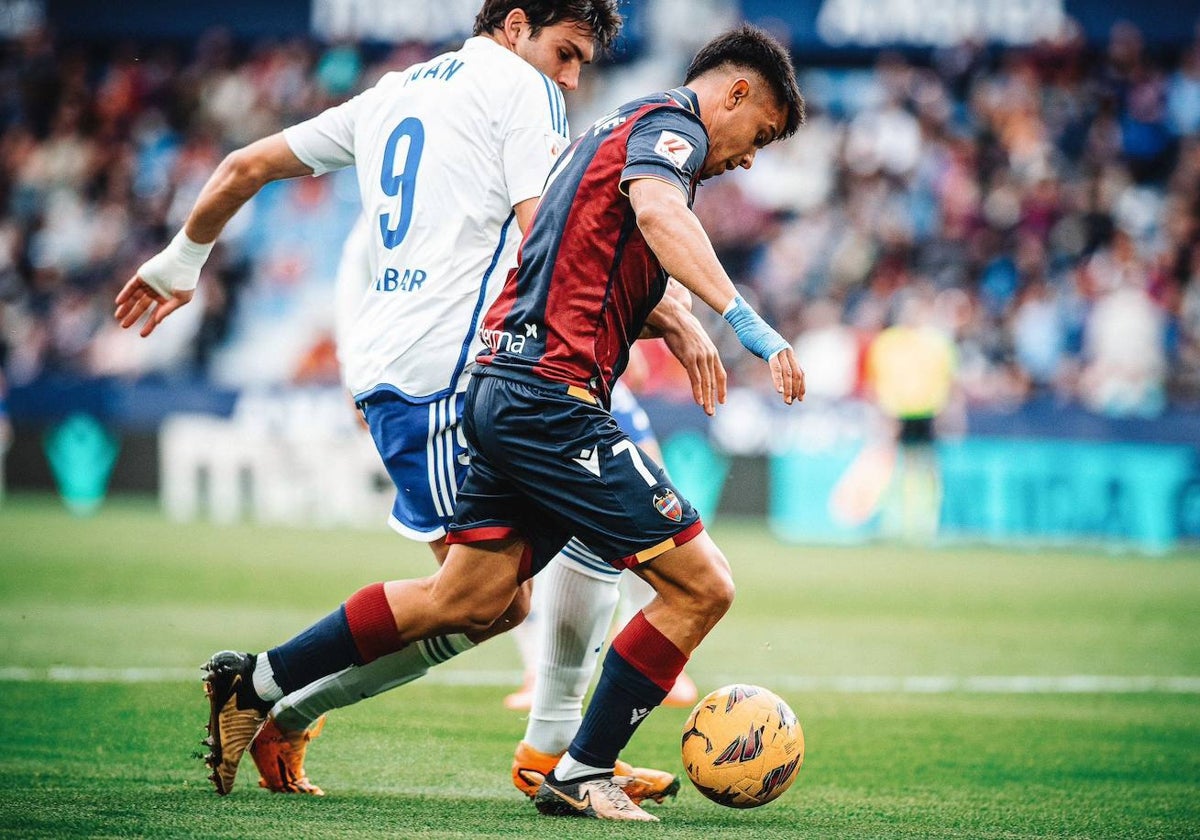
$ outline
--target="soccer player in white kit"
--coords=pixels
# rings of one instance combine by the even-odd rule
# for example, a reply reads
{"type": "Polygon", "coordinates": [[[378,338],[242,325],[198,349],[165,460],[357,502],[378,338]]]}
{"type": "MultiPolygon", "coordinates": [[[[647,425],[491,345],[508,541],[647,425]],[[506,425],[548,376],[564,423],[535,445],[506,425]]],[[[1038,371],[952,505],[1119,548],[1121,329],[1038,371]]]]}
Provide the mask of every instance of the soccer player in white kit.
{"type": "MultiPolygon", "coordinates": [[[[468,364],[479,348],[476,327],[515,260],[519,229],[527,228],[551,164],[568,142],[565,109],[559,88],[572,88],[598,42],[607,45],[619,24],[613,0],[520,3],[487,0],[476,21],[476,35],[460,49],[386,77],[355,99],[230,155],[205,186],[183,230],[162,253],[147,261],[118,297],[117,319],[127,328],[147,316],[141,332],[147,336],[170,312],[189,301],[212,243],[232,214],[267,182],[356,165],[370,245],[367,262],[370,281],[354,308],[342,350],[344,374],[398,490],[390,522],[401,534],[430,543],[439,560],[445,555],[444,536],[466,460],[457,425],[468,364]]],[[[364,668],[353,668],[293,692],[264,727],[264,710],[241,708],[235,695],[212,704],[210,763],[218,793],[230,792],[242,750],[251,744],[268,788],[319,794],[303,772],[304,746],[313,735],[302,726],[330,708],[345,705],[421,676],[429,668],[520,622],[528,608],[527,589],[488,631],[470,636],[456,634],[423,641],[364,668]]],[[[678,304],[667,302],[658,320],[710,408],[724,382],[715,350],[678,304]]],[[[659,798],[678,782],[660,771],[634,771],[641,796],[659,798]]]]}

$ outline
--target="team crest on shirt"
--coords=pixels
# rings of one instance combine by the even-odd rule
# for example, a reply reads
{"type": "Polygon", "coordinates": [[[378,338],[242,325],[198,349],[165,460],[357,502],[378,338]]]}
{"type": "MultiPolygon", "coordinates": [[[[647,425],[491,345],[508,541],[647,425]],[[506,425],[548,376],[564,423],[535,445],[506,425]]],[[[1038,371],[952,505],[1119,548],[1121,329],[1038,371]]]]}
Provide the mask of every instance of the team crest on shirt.
{"type": "Polygon", "coordinates": [[[654,148],[654,152],[667,159],[678,169],[683,169],[694,150],[692,144],[682,137],[670,131],[663,130],[654,148]]]}
{"type": "Polygon", "coordinates": [[[669,487],[660,494],[655,494],[653,498],[653,503],[658,512],[666,518],[674,522],[680,522],[683,514],[682,506],[676,494],[669,487]]]}

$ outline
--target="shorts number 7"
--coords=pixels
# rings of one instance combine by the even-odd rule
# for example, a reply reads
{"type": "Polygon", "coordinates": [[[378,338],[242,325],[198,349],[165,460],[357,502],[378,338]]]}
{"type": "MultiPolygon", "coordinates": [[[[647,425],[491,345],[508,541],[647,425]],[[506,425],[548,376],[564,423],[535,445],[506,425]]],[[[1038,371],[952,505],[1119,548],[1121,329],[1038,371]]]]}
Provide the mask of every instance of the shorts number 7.
{"type": "Polygon", "coordinates": [[[649,486],[654,486],[658,483],[654,475],[647,469],[638,449],[631,440],[625,439],[613,447],[612,453],[615,458],[622,452],[628,451],[635,468],[649,486]]]}

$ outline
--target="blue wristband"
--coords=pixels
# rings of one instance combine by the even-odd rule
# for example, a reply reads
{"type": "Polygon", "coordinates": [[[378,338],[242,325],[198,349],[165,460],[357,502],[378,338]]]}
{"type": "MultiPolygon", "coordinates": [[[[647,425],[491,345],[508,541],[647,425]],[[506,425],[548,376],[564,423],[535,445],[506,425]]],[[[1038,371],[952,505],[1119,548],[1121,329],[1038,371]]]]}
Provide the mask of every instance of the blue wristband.
{"type": "Polygon", "coordinates": [[[723,313],[723,317],[731,325],[744,347],[757,356],[768,361],[772,356],[790,346],[786,340],[766,323],[750,305],[739,295],[735,297],[723,313]]]}

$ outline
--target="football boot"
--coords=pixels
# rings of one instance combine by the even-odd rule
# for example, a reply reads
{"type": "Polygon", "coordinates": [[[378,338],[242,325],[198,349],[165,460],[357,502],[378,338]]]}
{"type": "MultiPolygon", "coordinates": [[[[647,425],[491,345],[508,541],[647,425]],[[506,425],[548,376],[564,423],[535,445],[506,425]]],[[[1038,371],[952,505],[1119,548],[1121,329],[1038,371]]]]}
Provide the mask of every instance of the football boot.
{"type": "MultiPolygon", "coordinates": [[[[615,770],[615,776],[623,786],[626,794],[637,806],[648,800],[661,804],[666,798],[675,796],[680,788],[680,781],[673,775],[665,771],[647,768],[636,768],[618,759],[615,770]]],[[[528,797],[534,798],[545,779],[557,764],[562,754],[551,754],[540,752],[522,740],[516,747],[512,764],[512,778],[515,787],[528,797]]]]}
{"type": "Polygon", "coordinates": [[[269,717],[247,749],[260,773],[259,786],[278,793],[298,793],[323,797],[324,791],[309,780],[303,765],[308,743],[320,735],[327,718],[323,714],[310,728],[299,730],[284,730],[273,717],[269,717]]]}
{"type": "Polygon", "coordinates": [[[560,783],[551,772],[545,779],[534,797],[534,805],[541,814],[553,816],[570,816],[623,821],[658,821],[657,817],[645,811],[632,801],[627,793],[621,777],[608,775],[588,777],[560,783]]]}
{"type": "Polygon", "coordinates": [[[228,795],[232,789],[241,756],[258,733],[265,720],[269,704],[265,704],[254,692],[252,682],[255,659],[253,655],[231,651],[222,651],[215,654],[203,667],[208,673],[204,678],[206,692],[210,705],[208,736],[202,743],[211,750],[204,760],[213,772],[209,777],[219,795],[228,795]]]}

